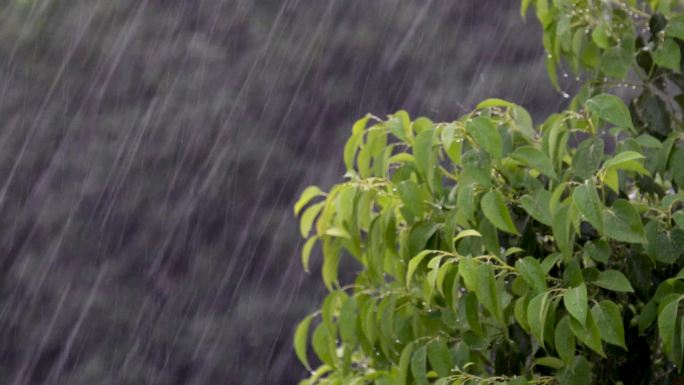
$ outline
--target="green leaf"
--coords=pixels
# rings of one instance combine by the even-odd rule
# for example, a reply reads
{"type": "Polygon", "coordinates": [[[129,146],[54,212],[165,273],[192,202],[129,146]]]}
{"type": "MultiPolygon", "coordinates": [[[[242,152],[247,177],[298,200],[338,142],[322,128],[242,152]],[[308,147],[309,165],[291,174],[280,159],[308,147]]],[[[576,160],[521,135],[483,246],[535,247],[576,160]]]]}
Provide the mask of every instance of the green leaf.
{"type": "Polygon", "coordinates": [[[439,339],[433,341],[427,345],[427,355],[429,363],[433,370],[435,370],[440,377],[446,377],[450,375],[453,365],[451,353],[446,343],[443,340],[439,339]]]}
{"type": "Polygon", "coordinates": [[[504,197],[498,190],[492,190],[484,195],[481,200],[481,207],[486,218],[495,226],[501,230],[517,235],[520,235],[512,220],[504,197]]]}
{"type": "Polygon", "coordinates": [[[655,261],[667,264],[671,264],[676,262],[684,249],[684,231],[678,228],[667,230],[665,226],[656,220],[651,220],[645,228],[646,236],[648,243],[646,250],[647,255],[655,262],[655,261]]]}
{"type": "Polygon", "coordinates": [[[533,366],[539,365],[552,368],[555,369],[559,369],[565,366],[564,362],[558,358],[549,356],[545,356],[547,357],[542,357],[538,358],[533,361],[533,366]]]}
{"type": "Polygon", "coordinates": [[[603,222],[601,213],[603,208],[603,205],[600,200],[593,180],[589,179],[583,184],[574,189],[573,194],[573,200],[576,206],[591,225],[601,233],[603,232],[603,222]]]}
{"type": "Polygon", "coordinates": [[[326,202],[324,201],[312,205],[305,210],[302,215],[300,219],[300,233],[303,238],[307,238],[311,230],[313,223],[315,219],[323,208],[326,202]]]}
{"type": "Polygon", "coordinates": [[[353,346],[358,340],[358,306],[354,297],[347,297],[341,307],[338,321],[339,327],[339,333],[342,341],[353,346]]]}
{"type": "Polygon", "coordinates": [[[512,158],[531,168],[533,168],[546,175],[554,179],[558,179],[551,160],[540,150],[531,146],[523,146],[516,149],[511,155],[512,158]]]}
{"type": "Polygon", "coordinates": [[[680,369],[682,363],[683,349],[681,341],[681,322],[679,314],[679,307],[681,296],[677,296],[666,304],[661,304],[661,308],[658,315],[658,332],[663,344],[663,348],[669,359],[680,369]]]}
{"type": "Polygon", "coordinates": [[[577,320],[584,326],[588,311],[587,289],[585,284],[583,283],[578,286],[566,290],[563,296],[563,300],[566,310],[577,320]]]}
{"type": "Polygon", "coordinates": [[[301,260],[305,272],[309,273],[309,262],[312,249],[318,239],[319,238],[315,236],[310,238],[309,238],[302,247],[301,260]]]}
{"type": "Polygon", "coordinates": [[[591,365],[586,357],[579,355],[574,357],[572,363],[559,371],[557,375],[560,385],[585,385],[593,383],[591,365]]]}
{"type": "Polygon", "coordinates": [[[627,50],[619,46],[614,46],[603,52],[600,59],[600,70],[606,75],[618,79],[622,79],[626,77],[628,71],[632,61],[632,54],[627,50]]]}
{"type": "Polygon", "coordinates": [[[684,40],[684,16],[680,15],[676,15],[671,19],[669,20],[667,25],[665,29],[666,36],[675,37],[684,40]]]}
{"type": "Polygon", "coordinates": [[[320,360],[327,364],[334,365],[334,351],[335,345],[334,338],[331,334],[329,329],[323,322],[316,327],[312,337],[312,346],[314,351],[320,360]]]}
{"type": "Polygon", "coordinates": [[[520,199],[520,203],[524,210],[539,222],[548,226],[552,226],[553,222],[553,218],[549,209],[551,196],[550,192],[544,189],[538,189],[532,193],[524,196],[520,199]]]}
{"type": "Polygon", "coordinates": [[[307,356],[307,349],[308,335],[311,323],[313,316],[309,315],[302,320],[295,329],[294,340],[293,344],[296,355],[302,364],[309,370],[311,369],[307,356]]]}
{"type": "Polygon", "coordinates": [[[573,158],[572,164],[575,175],[582,179],[589,179],[598,169],[604,155],[604,141],[600,138],[589,138],[591,139],[584,140],[578,147],[573,158]]]}
{"type": "Polygon", "coordinates": [[[305,188],[301,195],[299,199],[294,206],[294,215],[298,215],[302,208],[314,198],[317,196],[323,195],[323,192],[316,186],[310,186],[305,188]]]}
{"type": "Polygon", "coordinates": [[[417,385],[428,385],[427,372],[426,365],[427,361],[427,357],[426,346],[422,346],[413,353],[411,358],[410,365],[413,376],[417,385]]]}
{"type": "Polygon", "coordinates": [[[544,338],[545,332],[544,330],[549,308],[550,307],[549,292],[545,292],[537,295],[530,300],[527,309],[527,322],[530,328],[530,332],[541,346],[544,346],[544,338]]]}
{"type": "Polygon", "coordinates": [[[639,214],[629,201],[623,199],[619,199],[614,202],[612,206],[603,210],[604,235],[608,237],[622,242],[633,243],[647,243],[643,226],[639,214]]]}
{"type": "Polygon", "coordinates": [[[668,68],[678,73],[680,72],[681,53],[678,44],[672,39],[667,38],[661,44],[652,54],[653,59],[656,64],[661,67],[668,68]]]}
{"type": "Polygon", "coordinates": [[[603,357],[606,358],[601,342],[601,337],[600,332],[591,312],[587,313],[586,325],[582,324],[574,318],[570,318],[569,324],[571,330],[578,340],[588,347],[596,352],[603,357]]]}
{"type": "Polygon", "coordinates": [[[628,150],[620,153],[609,159],[603,164],[602,169],[607,170],[611,168],[620,169],[624,169],[628,165],[632,163],[632,161],[644,159],[644,155],[637,152],[628,150]]]}
{"type": "Polygon", "coordinates": [[[591,313],[595,320],[600,331],[601,338],[608,343],[621,347],[627,351],[624,338],[624,328],[622,319],[619,308],[614,302],[607,300],[603,300],[592,307],[591,313]]]}
{"type": "Polygon", "coordinates": [[[423,213],[423,199],[418,185],[413,180],[406,180],[401,182],[396,186],[401,200],[407,210],[414,216],[418,218],[422,217],[423,213]]]}
{"type": "Polygon", "coordinates": [[[474,140],[477,144],[494,158],[497,159],[501,159],[502,155],[502,139],[500,133],[494,125],[489,119],[482,117],[474,117],[466,123],[466,129],[468,133],[474,140]]]}
{"type": "Polygon", "coordinates": [[[468,292],[462,297],[461,301],[463,301],[464,307],[466,314],[466,320],[470,329],[471,330],[478,335],[483,335],[482,326],[479,317],[479,305],[476,297],[473,292],[468,292]]]}
{"type": "Polygon", "coordinates": [[[435,250],[423,250],[411,259],[409,262],[406,274],[406,287],[410,286],[412,279],[413,275],[420,264],[427,256],[436,252],[435,250]]]}
{"type": "Polygon", "coordinates": [[[622,101],[621,99],[614,95],[606,94],[600,94],[586,101],[585,105],[589,111],[596,114],[603,120],[621,128],[625,128],[634,129],[629,110],[622,101]]]}
{"type": "Polygon", "coordinates": [[[476,109],[482,109],[492,107],[502,107],[511,108],[515,107],[515,104],[502,99],[496,98],[489,98],[479,103],[476,107],[476,109]]]}
{"type": "Polygon", "coordinates": [[[417,167],[424,181],[432,188],[434,169],[435,155],[433,151],[434,133],[434,129],[427,129],[420,132],[415,139],[413,153],[417,167]]]}
{"type": "Polygon", "coordinates": [[[635,292],[631,285],[629,281],[623,273],[619,271],[615,270],[607,270],[599,272],[598,278],[592,282],[594,284],[602,288],[613,291],[618,292],[635,292]]]}
{"type": "Polygon", "coordinates": [[[570,322],[569,318],[566,314],[558,323],[554,331],[554,341],[556,350],[560,358],[568,365],[573,359],[575,355],[575,338],[570,328],[569,322],[570,322]]]}
{"type": "Polygon", "coordinates": [[[584,246],[584,252],[595,261],[603,263],[607,263],[612,253],[612,250],[609,243],[602,239],[598,239],[593,241],[588,241],[584,246]]]}
{"type": "Polygon", "coordinates": [[[537,292],[543,292],[547,290],[546,278],[546,274],[542,268],[538,260],[530,256],[525,257],[516,261],[515,266],[527,284],[537,292]]]}
{"type": "Polygon", "coordinates": [[[570,218],[569,212],[572,206],[568,204],[563,204],[561,208],[555,213],[552,229],[556,244],[559,250],[563,255],[565,261],[568,261],[572,256],[574,243],[573,238],[574,238],[573,229],[570,218]]]}
{"type": "Polygon", "coordinates": [[[503,322],[503,316],[499,302],[499,296],[497,295],[496,282],[493,265],[480,263],[477,267],[475,272],[476,276],[475,280],[474,291],[479,301],[488,312],[497,320],[503,322]]]}
{"type": "Polygon", "coordinates": [[[399,385],[405,385],[409,384],[409,372],[410,368],[411,360],[414,350],[414,342],[409,342],[404,348],[400,356],[398,368],[399,372],[400,380],[399,385]]]}

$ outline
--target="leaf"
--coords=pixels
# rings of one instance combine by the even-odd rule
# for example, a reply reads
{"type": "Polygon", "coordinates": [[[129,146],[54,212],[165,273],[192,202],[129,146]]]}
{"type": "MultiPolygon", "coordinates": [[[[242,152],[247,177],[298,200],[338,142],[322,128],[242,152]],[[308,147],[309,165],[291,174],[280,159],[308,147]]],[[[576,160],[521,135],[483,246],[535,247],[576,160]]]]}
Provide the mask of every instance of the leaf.
{"type": "Polygon", "coordinates": [[[356,155],[357,150],[361,145],[363,141],[364,136],[364,132],[362,131],[350,136],[350,137],[345,144],[343,154],[344,163],[346,167],[347,171],[354,171],[354,159],[356,155]]]}
{"type": "Polygon", "coordinates": [[[294,206],[294,215],[298,215],[302,208],[314,198],[317,196],[323,195],[322,191],[316,186],[309,186],[305,188],[300,197],[294,206]]]}
{"type": "Polygon", "coordinates": [[[406,274],[406,287],[410,286],[415,271],[419,265],[425,257],[436,252],[435,250],[423,250],[411,259],[409,262],[406,274]]]}
{"type": "Polygon", "coordinates": [[[643,226],[639,214],[629,201],[623,199],[619,199],[614,202],[612,206],[603,210],[604,235],[608,237],[622,242],[633,243],[647,243],[643,226]]]}
{"type": "Polygon", "coordinates": [[[530,300],[527,309],[527,322],[530,328],[530,332],[541,346],[544,346],[544,330],[550,304],[549,296],[549,292],[545,292],[537,295],[530,300]]]}
{"type": "Polygon", "coordinates": [[[503,316],[499,302],[499,296],[497,295],[496,282],[493,265],[480,263],[476,268],[475,274],[474,291],[479,301],[488,312],[498,321],[503,322],[503,316]]]}
{"type": "Polygon", "coordinates": [[[632,60],[632,56],[631,52],[618,46],[614,46],[603,52],[600,59],[600,70],[606,75],[617,79],[621,79],[625,78],[629,69],[632,60]]]}
{"type": "Polygon", "coordinates": [[[497,190],[491,190],[482,197],[481,203],[481,207],[486,218],[495,226],[501,230],[517,235],[519,235],[519,233],[513,222],[507,207],[504,196],[497,190]]]}
{"type": "Polygon", "coordinates": [[[476,109],[482,109],[492,107],[501,107],[512,108],[516,105],[515,104],[502,99],[496,98],[489,98],[479,103],[476,107],[476,109]]]}
{"type": "Polygon", "coordinates": [[[591,312],[596,322],[601,334],[601,338],[608,343],[621,347],[626,350],[623,321],[618,306],[613,302],[608,300],[604,300],[593,306],[591,312]]]}
{"type": "Polygon", "coordinates": [[[294,340],[293,344],[296,355],[302,364],[309,370],[311,369],[307,356],[307,348],[308,336],[309,330],[313,315],[309,315],[302,320],[295,329],[294,340]]]}
{"type": "Polygon", "coordinates": [[[582,385],[593,384],[591,366],[586,357],[579,355],[574,357],[572,363],[559,371],[557,375],[560,385],[582,385]]]}
{"type": "Polygon", "coordinates": [[[401,200],[407,210],[414,216],[418,218],[422,217],[423,213],[423,201],[419,187],[413,180],[406,180],[401,182],[396,186],[401,200]]]}
{"type": "Polygon", "coordinates": [[[555,357],[548,356],[546,357],[542,357],[538,358],[533,361],[533,366],[539,365],[549,367],[555,369],[559,369],[565,366],[565,363],[561,360],[560,359],[555,357]]]}
{"type": "Polygon", "coordinates": [[[339,328],[339,333],[342,341],[353,346],[358,340],[358,308],[356,300],[354,297],[347,297],[340,309],[338,322],[339,328]]]}
{"type": "Polygon", "coordinates": [[[413,376],[417,385],[428,385],[426,365],[427,360],[426,355],[426,346],[422,346],[413,353],[411,358],[410,365],[413,376]]]}
{"type": "Polygon", "coordinates": [[[489,119],[482,117],[474,117],[466,123],[466,129],[468,133],[474,140],[477,144],[494,158],[497,159],[501,159],[502,155],[502,139],[500,133],[494,125],[489,119]]]}
{"type": "Polygon", "coordinates": [[[613,291],[618,292],[635,292],[631,285],[629,281],[623,273],[619,271],[615,270],[607,270],[599,272],[598,278],[592,282],[594,284],[602,288],[613,291]]]}
{"type": "Polygon", "coordinates": [[[628,150],[620,153],[608,160],[603,164],[602,169],[606,170],[611,168],[620,169],[624,168],[628,164],[633,161],[638,160],[644,159],[645,156],[637,152],[628,150]]]}
{"type": "Polygon", "coordinates": [[[533,168],[546,175],[554,179],[558,179],[552,163],[550,159],[540,150],[531,146],[523,146],[516,149],[511,155],[512,158],[531,168],[533,168]]]}
{"type": "Polygon", "coordinates": [[[554,341],[556,350],[560,358],[567,364],[571,362],[575,355],[575,337],[570,329],[569,318],[566,314],[558,323],[554,331],[554,341]]]}
{"type": "Polygon", "coordinates": [[[302,215],[300,219],[300,233],[303,238],[307,238],[311,230],[313,223],[315,219],[323,208],[325,201],[323,201],[312,205],[305,210],[302,215]]]}
{"type": "Polygon", "coordinates": [[[618,127],[625,128],[634,129],[629,110],[622,101],[621,99],[614,95],[606,94],[600,94],[586,101],[585,105],[591,112],[597,114],[601,119],[618,127]]]}
{"type": "Polygon", "coordinates": [[[598,239],[593,241],[589,241],[585,244],[583,249],[585,253],[595,261],[603,263],[607,263],[612,253],[612,250],[610,246],[604,239],[598,239]]]}
{"type": "Polygon", "coordinates": [[[466,314],[466,320],[470,329],[477,335],[483,335],[482,326],[479,317],[479,312],[478,303],[475,294],[472,292],[467,292],[462,298],[466,314]]]}
{"type": "Polygon", "coordinates": [[[578,286],[566,290],[563,296],[563,301],[566,309],[580,324],[584,325],[587,317],[588,309],[587,290],[586,285],[583,283],[578,286]]]}
{"type": "Polygon", "coordinates": [[[409,342],[404,348],[400,356],[398,368],[400,377],[400,385],[405,385],[409,384],[409,373],[412,355],[413,355],[415,342],[409,342]]]}
{"type": "Polygon", "coordinates": [[[335,343],[329,329],[323,322],[316,327],[312,337],[312,346],[314,351],[320,360],[327,364],[334,365],[333,358],[335,343]]]}
{"type": "Polygon", "coordinates": [[[666,35],[669,36],[678,38],[684,41],[684,16],[680,15],[676,15],[669,20],[665,30],[666,35]]]}
{"type": "Polygon", "coordinates": [[[425,182],[432,187],[434,170],[434,163],[435,155],[433,151],[434,129],[430,128],[422,131],[416,136],[414,143],[413,153],[418,170],[425,182]]]}
{"type": "Polygon", "coordinates": [[[684,249],[684,231],[678,228],[667,230],[664,225],[660,224],[657,220],[651,220],[645,228],[646,236],[648,243],[646,250],[647,255],[655,262],[655,261],[667,264],[671,264],[676,262],[684,249]]]}
{"type": "Polygon", "coordinates": [[[572,164],[574,173],[581,179],[589,179],[598,169],[604,155],[604,141],[600,138],[589,138],[591,139],[584,140],[578,147],[573,158],[572,164]]]}
{"type": "Polygon", "coordinates": [[[481,237],[481,234],[477,231],[473,229],[467,229],[461,231],[453,238],[453,242],[457,242],[459,240],[463,238],[470,237],[481,237]]]}
{"type": "Polygon", "coordinates": [[[593,180],[587,180],[585,183],[577,187],[573,191],[573,200],[576,206],[592,226],[601,233],[603,232],[603,228],[602,211],[603,205],[601,202],[595,187],[593,180]]]}
{"type": "Polygon", "coordinates": [[[574,236],[569,213],[571,205],[567,204],[563,204],[561,208],[555,213],[552,229],[556,244],[559,250],[563,255],[565,261],[568,261],[572,257],[574,242],[573,240],[574,236]]]}
{"type": "Polygon", "coordinates": [[[606,357],[602,347],[600,332],[590,311],[587,315],[586,323],[584,326],[574,318],[570,318],[569,324],[572,332],[583,344],[596,352],[603,357],[606,357]]]}
{"type": "Polygon", "coordinates": [[[661,44],[652,54],[653,59],[656,64],[661,67],[668,68],[678,73],[680,72],[681,53],[678,45],[673,39],[667,38],[661,44]]]}
{"type": "Polygon", "coordinates": [[[682,357],[681,328],[681,323],[679,313],[679,307],[681,296],[677,296],[666,304],[661,304],[661,308],[658,315],[658,332],[663,344],[663,348],[669,359],[679,368],[682,366],[682,357]]]}
{"type": "Polygon", "coordinates": [[[524,196],[520,199],[520,203],[524,210],[539,222],[548,226],[552,226],[553,220],[549,209],[551,196],[550,192],[544,189],[538,189],[532,193],[524,196]]]}
{"type": "Polygon", "coordinates": [[[433,341],[427,345],[427,355],[429,363],[433,370],[435,370],[440,377],[446,377],[450,375],[453,365],[451,353],[446,343],[443,340],[439,339],[433,341]]]}
{"type": "Polygon", "coordinates": [[[318,239],[319,238],[315,236],[310,238],[309,238],[305,243],[302,248],[301,257],[301,261],[305,272],[309,273],[309,262],[312,249],[318,239]]]}
{"type": "Polygon", "coordinates": [[[515,266],[527,284],[537,292],[543,292],[547,290],[546,278],[546,274],[542,268],[538,260],[530,256],[524,258],[516,261],[515,266]]]}

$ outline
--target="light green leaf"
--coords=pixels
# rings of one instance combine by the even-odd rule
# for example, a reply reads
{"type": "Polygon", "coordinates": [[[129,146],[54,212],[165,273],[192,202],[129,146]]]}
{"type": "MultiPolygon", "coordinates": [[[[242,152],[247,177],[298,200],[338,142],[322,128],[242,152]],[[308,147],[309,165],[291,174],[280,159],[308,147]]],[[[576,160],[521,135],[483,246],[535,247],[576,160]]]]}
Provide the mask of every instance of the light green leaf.
{"type": "Polygon", "coordinates": [[[309,273],[309,262],[312,249],[319,237],[315,236],[308,239],[305,243],[302,248],[301,257],[301,261],[305,272],[309,273]]]}
{"type": "Polygon", "coordinates": [[[433,151],[434,133],[434,129],[430,128],[422,131],[416,136],[414,143],[413,153],[417,167],[424,181],[432,187],[433,180],[435,155],[433,151]]]}
{"type": "Polygon", "coordinates": [[[635,292],[631,285],[629,281],[623,273],[619,271],[615,270],[607,270],[599,272],[598,278],[592,282],[594,284],[602,288],[613,291],[618,292],[635,292]]]}
{"type": "Polygon", "coordinates": [[[477,231],[473,229],[467,229],[461,231],[453,238],[453,242],[457,242],[459,240],[463,238],[470,237],[481,237],[481,234],[477,231]]]}
{"type": "Polygon", "coordinates": [[[608,300],[604,300],[593,306],[591,311],[594,318],[600,331],[601,338],[608,343],[627,349],[624,338],[624,328],[622,319],[619,308],[614,302],[608,300]]]}
{"type": "Polygon", "coordinates": [[[515,106],[515,104],[502,99],[496,98],[489,98],[479,103],[476,107],[476,109],[482,109],[492,107],[502,107],[511,108],[515,106]]]}
{"type": "Polygon", "coordinates": [[[531,168],[533,168],[546,175],[554,179],[558,179],[554,170],[552,162],[541,150],[531,146],[523,146],[516,149],[511,155],[512,158],[531,168]]]}
{"type": "Polygon", "coordinates": [[[502,139],[498,130],[489,119],[482,117],[474,117],[466,123],[466,129],[468,133],[474,140],[477,144],[494,158],[497,159],[501,159],[502,155],[502,139]]]}
{"type": "Polygon", "coordinates": [[[327,364],[334,365],[334,351],[335,345],[334,338],[331,334],[329,329],[323,322],[315,328],[312,338],[312,346],[314,351],[320,360],[327,364]]]}
{"type": "Polygon", "coordinates": [[[583,283],[578,286],[566,290],[563,296],[563,301],[566,309],[580,324],[584,325],[587,317],[588,309],[587,290],[586,285],[583,283]]]}
{"type": "Polygon", "coordinates": [[[603,232],[603,222],[601,213],[603,206],[598,195],[594,182],[590,179],[583,184],[577,187],[573,191],[573,200],[576,206],[591,225],[601,233],[603,232]]]}
{"type": "Polygon", "coordinates": [[[303,238],[307,238],[311,230],[313,223],[315,219],[323,208],[326,202],[324,201],[312,205],[305,210],[302,215],[300,219],[300,233],[303,238]]]}
{"type": "Polygon", "coordinates": [[[515,266],[527,284],[537,292],[543,292],[547,290],[546,278],[546,274],[542,268],[538,260],[530,256],[525,257],[516,261],[515,266]]]}
{"type": "Polygon", "coordinates": [[[645,156],[637,152],[628,150],[617,154],[603,164],[602,169],[606,170],[612,168],[620,169],[631,161],[644,159],[645,156]]]}
{"type": "Polygon", "coordinates": [[[547,357],[542,357],[538,358],[533,361],[533,367],[538,365],[548,367],[555,369],[559,369],[565,366],[565,363],[560,359],[555,357],[549,356],[545,356],[547,357]]]}
{"type": "Polygon", "coordinates": [[[294,340],[293,344],[296,355],[302,364],[309,370],[312,370],[308,361],[307,353],[308,335],[310,326],[313,316],[309,315],[302,320],[295,329],[294,340]]]}
{"type": "Polygon", "coordinates": [[[484,195],[481,200],[481,207],[485,216],[492,224],[501,230],[514,234],[519,235],[519,233],[512,220],[504,196],[497,190],[492,190],[484,195]]]}
{"type": "Polygon", "coordinates": [[[597,114],[602,119],[616,126],[633,130],[634,129],[630,113],[628,109],[620,98],[614,95],[608,94],[600,94],[586,101],[585,105],[591,112],[597,114]]]}
{"type": "Polygon", "coordinates": [[[323,192],[316,186],[310,186],[305,188],[300,197],[294,206],[294,215],[298,215],[302,208],[314,198],[317,196],[323,195],[323,192]]]}
{"type": "Polygon", "coordinates": [[[554,341],[556,350],[560,358],[568,365],[573,359],[575,355],[575,338],[570,328],[569,321],[569,316],[565,315],[558,323],[554,331],[554,341]]]}
{"type": "Polygon", "coordinates": [[[629,201],[622,199],[617,199],[610,208],[604,209],[602,213],[604,228],[604,234],[608,237],[622,242],[633,243],[647,243],[642,222],[639,214],[629,201]]]}

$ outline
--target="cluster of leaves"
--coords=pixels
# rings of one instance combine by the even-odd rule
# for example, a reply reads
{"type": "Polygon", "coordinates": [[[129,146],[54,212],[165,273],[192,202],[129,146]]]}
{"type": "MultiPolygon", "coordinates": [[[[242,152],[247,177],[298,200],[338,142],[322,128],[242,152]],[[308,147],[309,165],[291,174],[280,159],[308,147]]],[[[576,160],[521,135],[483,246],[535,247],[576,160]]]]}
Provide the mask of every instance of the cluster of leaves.
{"type": "Polygon", "coordinates": [[[671,2],[654,0],[645,4],[634,1],[538,0],[534,5],[544,28],[544,46],[549,50],[548,67],[555,83],[557,65],[568,63],[576,73],[590,77],[567,111],[552,115],[535,128],[526,109],[501,99],[484,100],[474,111],[450,123],[435,123],[424,117],[413,120],[402,110],[384,120],[369,115],[355,123],[344,150],[347,180],[325,193],[316,187],[307,187],[295,207],[306,242],[301,256],[307,270],[313,246],[321,244],[323,281],[330,291],[320,310],[302,320],[295,333],[295,352],[309,369],[308,341],[322,363],[303,384],[514,384],[667,383],[684,364],[684,336],[680,306],[684,293],[684,169],[678,96],[670,97],[681,76],[680,50],[684,19],[674,13],[671,2]],[[628,106],[607,90],[632,76],[641,93],[628,106]],[[354,283],[343,287],[337,280],[341,256],[348,255],[361,266],[354,283]]]}

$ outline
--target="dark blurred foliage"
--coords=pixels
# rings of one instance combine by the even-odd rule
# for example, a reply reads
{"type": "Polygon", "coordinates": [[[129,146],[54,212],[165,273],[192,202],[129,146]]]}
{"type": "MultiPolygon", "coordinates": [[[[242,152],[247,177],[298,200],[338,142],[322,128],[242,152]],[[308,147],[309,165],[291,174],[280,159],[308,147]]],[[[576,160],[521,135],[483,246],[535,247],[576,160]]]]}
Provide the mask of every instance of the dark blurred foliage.
{"type": "Polygon", "coordinates": [[[519,102],[539,117],[558,108],[565,100],[547,84],[537,22],[519,18],[517,1],[485,0],[337,0],[288,0],[6,0],[0,7],[0,369],[2,384],[295,384],[304,371],[290,350],[293,324],[317,306],[322,293],[315,261],[312,275],[304,274],[298,261],[299,236],[290,206],[306,184],[329,185],[342,177],[341,148],[352,122],[367,112],[382,116],[400,108],[438,120],[455,118],[483,98],[497,96],[519,102]]]}

